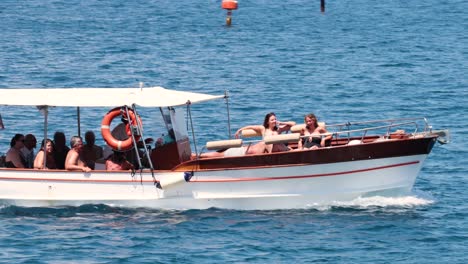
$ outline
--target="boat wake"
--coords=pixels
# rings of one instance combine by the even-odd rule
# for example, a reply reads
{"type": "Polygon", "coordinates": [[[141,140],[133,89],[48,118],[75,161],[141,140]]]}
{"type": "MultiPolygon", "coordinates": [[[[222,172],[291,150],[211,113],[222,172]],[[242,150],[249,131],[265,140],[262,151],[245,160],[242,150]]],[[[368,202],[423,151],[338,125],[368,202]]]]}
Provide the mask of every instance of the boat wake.
{"type": "Polygon", "coordinates": [[[335,204],[341,206],[366,207],[376,207],[374,206],[383,207],[393,206],[402,207],[409,207],[422,206],[431,204],[435,201],[431,200],[427,200],[427,199],[415,196],[393,197],[373,196],[375,197],[358,198],[352,201],[346,202],[338,202],[335,204]]]}
{"type": "MultiPolygon", "coordinates": [[[[403,196],[384,196],[378,195],[361,197],[348,201],[334,201],[323,203],[317,203],[305,205],[303,209],[295,208],[301,210],[331,211],[350,210],[366,211],[383,210],[405,210],[417,207],[423,207],[435,203],[435,199],[430,194],[419,191],[403,196]]],[[[52,215],[69,217],[78,215],[91,214],[131,214],[143,211],[148,212],[174,212],[197,211],[202,212],[208,210],[232,211],[228,209],[222,209],[213,207],[208,209],[186,210],[166,210],[147,208],[143,207],[139,208],[132,208],[124,207],[113,204],[86,204],[78,206],[42,207],[27,207],[11,205],[0,205],[0,215],[19,216],[29,216],[38,217],[52,215]]]]}
{"type": "Polygon", "coordinates": [[[406,196],[390,197],[375,195],[377,196],[359,197],[350,201],[338,201],[332,202],[328,204],[316,204],[308,205],[308,209],[315,209],[323,211],[340,208],[360,209],[367,210],[365,209],[388,208],[396,208],[405,209],[417,207],[426,206],[435,203],[435,199],[426,193],[420,192],[415,192],[406,196]]]}

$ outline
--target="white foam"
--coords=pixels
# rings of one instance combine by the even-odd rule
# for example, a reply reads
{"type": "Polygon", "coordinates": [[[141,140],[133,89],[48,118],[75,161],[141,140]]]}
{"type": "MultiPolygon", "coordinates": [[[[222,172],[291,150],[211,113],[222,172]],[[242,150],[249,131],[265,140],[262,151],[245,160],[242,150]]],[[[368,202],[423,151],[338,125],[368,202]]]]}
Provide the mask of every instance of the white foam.
{"type": "Polygon", "coordinates": [[[415,196],[390,197],[376,196],[371,197],[360,197],[351,201],[343,201],[335,202],[331,205],[337,206],[352,207],[376,207],[374,206],[383,207],[407,207],[424,206],[430,204],[434,202],[433,200],[415,196]]]}
{"type": "Polygon", "coordinates": [[[390,197],[384,196],[379,196],[359,197],[355,199],[348,201],[334,201],[329,203],[311,204],[308,205],[307,208],[313,208],[322,211],[330,210],[333,207],[359,208],[386,207],[413,208],[411,207],[425,206],[431,204],[435,202],[434,198],[430,197],[430,195],[426,193],[412,193],[412,194],[405,196],[390,197]]]}

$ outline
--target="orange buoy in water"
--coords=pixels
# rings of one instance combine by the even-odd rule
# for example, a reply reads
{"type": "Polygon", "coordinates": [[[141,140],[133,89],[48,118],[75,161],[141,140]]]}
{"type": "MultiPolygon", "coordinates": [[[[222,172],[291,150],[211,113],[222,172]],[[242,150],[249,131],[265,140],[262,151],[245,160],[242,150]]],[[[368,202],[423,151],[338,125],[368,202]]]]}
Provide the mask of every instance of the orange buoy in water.
{"type": "Polygon", "coordinates": [[[222,8],[227,10],[227,14],[226,23],[227,26],[230,26],[232,21],[232,10],[236,10],[238,7],[238,2],[235,0],[223,0],[221,6],[222,8]]]}
{"type": "Polygon", "coordinates": [[[238,2],[234,0],[223,0],[222,3],[222,7],[223,9],[232,10],[236,10],[238,7],[238,2]]]}

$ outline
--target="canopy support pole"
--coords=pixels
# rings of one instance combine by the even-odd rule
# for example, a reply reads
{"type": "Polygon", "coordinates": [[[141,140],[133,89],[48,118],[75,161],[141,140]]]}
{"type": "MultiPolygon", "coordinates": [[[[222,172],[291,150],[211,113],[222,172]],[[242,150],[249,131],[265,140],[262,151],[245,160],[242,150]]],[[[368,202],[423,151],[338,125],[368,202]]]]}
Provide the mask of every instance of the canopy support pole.
{"type": "Polygon", "coordinates": [[[232,138],[231,131],[230,115],[229,106],[229,97],[228,92],[229,91],[225,90],[225,95],[224,97],[226,101],[227,114],[228,128],[228,134],[230,140],[232,138]]]}
{"type": "MultiPolygon", "coordinates": [[[[152,172],[154,169],[151,159],[150,154],[148,150],[147,145],[144,139],[142,125],[141,121],[138,117],[138,114],[136,110],[136,105],[134,104],[133,103],[132,107],[136,117],[137,127],[143,143],[145,154],[148,160],[148,163],[152,172]]],[[[137,146],[136,147],[136,143],[134,140],[139,162],[139,164],[141,168],[142,168],[140,159],[137,146]]],[[[133,135],[133,129],[132,131],[132,137],[133,135]]]]}
{"type": "Polygon", "coordinates": [[[5,128],[3,122],[1,114],[0,115],[0,130],[3,130],[5,128]]]}
{"type": "Polygon", "coordinates": [[[191,103],[191,102],[189,99],[186,104],[187,104],[187,113],[188,111],[191,126],[193,142],[196,156],[198,156],[197,146],[196,141],[194,129],[193,124],[191,112],[191,107],[190,109],[191,103]]]}
{"type": "Polygon", "coordinates": [[[80,107],[77,107],[77,120],[78,136],[82,137],[81,136],[81,130],[80,123],[81,125],[80,116],[80,107]]]}
{"type": "Polygon", "coordinates": [[[43,169],[45,169],[47,165],[47,153],[45,149],[45,148],[47,144],[46,139],[47,141],[48,125],[48,106],[45,106],[44,111],[44,140],[41,142],[44,142],[43,151],[43,169]]]}
{"type": "MultiPolygon", "coordinates": [[[[130,126],[130,130],[135,153],[136,153],[138,163],[140,170],[142,170],[142,166],[140,156],[138,150],[137,142],[136,141],[134,128],[132,124],[128,108],[130,107],[126,106],[125,107],[125,112],[127,116],[128,120],[128,125],[130,126]]],[[[137,119],[138,121],[138,116],[134,109],[132,107],[132,111],[133,109],[135,115],[135,119],[137,119]]],[[[141,136],[141,132],[139,128],[136,129],[138,129],[138,134],[139,132],[141,136]]],[[[138,124],[137,122],[137,126],[138,128],[138,124]]]]}

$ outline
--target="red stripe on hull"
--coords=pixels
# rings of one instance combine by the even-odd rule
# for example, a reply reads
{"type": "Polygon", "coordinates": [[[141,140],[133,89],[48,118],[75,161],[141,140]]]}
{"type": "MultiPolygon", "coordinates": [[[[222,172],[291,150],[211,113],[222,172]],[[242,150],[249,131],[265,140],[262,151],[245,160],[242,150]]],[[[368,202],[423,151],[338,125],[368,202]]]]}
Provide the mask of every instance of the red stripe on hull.
{"type": "Polygon", "coordinates": [[[0,177],[0,180],[24,181],[36,181],[57,182],[76,182],[97,183],[126,183],[155,182],[152,180],[101,180],[94,180],[74,179],[61,179],[41,178],[25,178],[5,177],[0,177]]]}
{"type": "MultiPolygon", "coordinates": [[[[241,179],[221,179],[199,180],[191,180],[188,182],[195,183],[203,183],[226,182],[241,182],[256,181],[279,180],[285,180],[306,178],[323,177],[336,176],[340,175],[357,173],[369,171],[380,170],[389,168],[405,166],[412,165],[420,163],[419,161],[412,161],[410,162],[402,163],[384,166],[370,168],[357,170],[347,171],[328,173],[308,175],[294,176],[268,177],[243,178],[241,179]]],[[[0,180],[25,181],[36,181],[59,182],[75,182],[98,183],[153,183],[153,180],[139,180],[141,179],[133,180],[100,180],[68,179],[61,179],[39,178],[26,178],[4,177],[0,177],[0,180]]]]}
{"type": "Polygon", "coordinates": [[[340,175],[357,173],[369,171],[385,169],[394,167],[398,167],[417,164],[420,162],[418,161],[409,162],[391,165],[377,167],[365,169],[356,170],[339,172],[319,174],[308,175],[294,176],[272,177],[262,177],[237,179],[209,180],[192,180],[189,182],[195,182],[199,183],[204,182],[232,182],[255,181],[260,181],[275,180],[296,179],[307,178],[320,177],[335,176],[340,175]]]}

